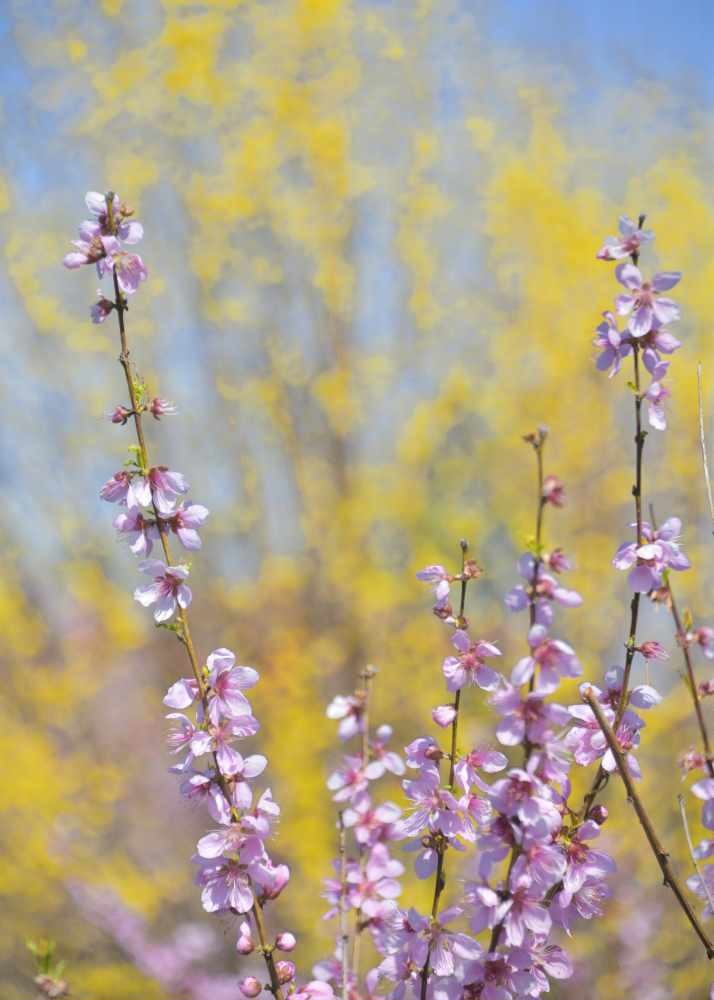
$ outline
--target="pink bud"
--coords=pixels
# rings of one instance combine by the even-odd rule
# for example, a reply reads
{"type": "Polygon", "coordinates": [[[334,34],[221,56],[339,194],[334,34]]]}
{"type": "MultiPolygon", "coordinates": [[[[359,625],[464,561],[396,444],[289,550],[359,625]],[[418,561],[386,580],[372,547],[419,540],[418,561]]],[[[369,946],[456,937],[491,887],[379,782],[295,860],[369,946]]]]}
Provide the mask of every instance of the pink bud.
{"type": "Polygon", "coordinates": [[[638,648],[640,653],[648,660],[664,660],[668,658],[669,654],[665,648],[658,642],[649,640],[645,642],[638,648]]]}
{"type": "Polygon", "coordinates": [[[295,964],[291,961],[285,960],[278,960],[275,965],[279,981],[283,985],[289,983],[295,978],[296,970],[295,964]]]}
{"type": "Polygon", "coordinates": [[[544,560],[548,566],[553,572],[558,573],[569,570],[571,565],[569,560],[561,548],[556,548],[549,554],[545,556],[544,560]]]}
{"type": "Polygon", "coordinates": [[[164,415],[171,415],[177,413],[177,407],[172,403],[159,397],[154,397],[149,405],[148,409],[155,419],[159,420],[164,415]]]}
{"type": "Polygon", "coordinates": [[[256,998],[262,991],[263,987],[259,980],[253,976],[248,976],[239,983],[239,989],[244,996],[248,998],[256,998]]]}
{"type": "Polygon", "coordinates": [[[295,947],[297,942],[295,937],[291,932],[283,931],[276,937],[275,947],[279,950],[285,952],[291,952],[295,947]]]}
{"type": "Polygon", "coordinates": [[[714,680],[712,679],[700,683],[698,687],[699,691],[700,697],[706,697],[714,695],[714,680]]]}
{"type": "Polygon", "coordinates": [[[588,813],[588,818],[601,826],[605,823],[608,818],[609,814],[607,807],[603,805],[599,804],[593,807],[588,813]]]}
{"type": "Polygon", "coordinates": [[[565,500],[565,492],[564,485],[560,479],[553,475],[547,475],[543,483],[543,500],[546,502],[558,507],[563,507],[565,500]]]}
{"type": "Polygon", "coordinates": [[[251,937],[242,934],[237,938],[236,948],[239,954],[248,955],[252,953],[254,949],[254,945],[251,937]]]}
{"type": "Polygon", "coordinates": [[[126,424],[128,419],[131,415],[132,411],[121,405],[118,405],[115,409],[107,414],[112,423],[124,425],[126,424]]]}
{"type": "Polygon", "coordinates": [[[456,715],[456,710],[454,706],[450,704],[448,705],[441,705],[432,709],[432,718],[435,723],[442,728],[446,728],[451,725],[456,715]]]}

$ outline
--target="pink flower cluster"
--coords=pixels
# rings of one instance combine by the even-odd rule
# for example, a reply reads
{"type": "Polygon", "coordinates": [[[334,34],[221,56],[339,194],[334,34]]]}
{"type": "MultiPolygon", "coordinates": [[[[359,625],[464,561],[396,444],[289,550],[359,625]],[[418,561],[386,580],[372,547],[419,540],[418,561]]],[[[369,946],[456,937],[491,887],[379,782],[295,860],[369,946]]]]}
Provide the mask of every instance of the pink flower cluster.
{"type": "MultiPolygon", "coordinates": [[[[132,295],[149,274],[140,256],[125,250],[121,244],[135,245],[143,238],[143,228],[141,224],[130,219],[134,211],[129,208],[112,191],[104,195],[97,192],[88,192],[85,199],[86,207],[94,218],[82,222],[79,227],[79,240],[73,241],[75,250],[67,254],[63,261],[66,268],[75,269],[88,264],[95,264],[100,279],[108,275],[115,276],[119,288],[124,295],[132,295]]],[[[93,323],[102,323],[115,307],[114,303],[105,297],[100,288],[97,301],[90,310],[93,323]]]]}
{"type": "Polygon", "coordinates": [[[658,272],[649,280],[645,280],[636,264],[641,246],[655,238],[651,230],[643,230],[629,218],[623,216],[620,221],[621,238],[610,238],[596,255],[603,260],[619,260],[632,255],[633,261],[620,263],[615,269],[616,279],[626,288],[626,293],[617,296],[615,305],[618,316],[628,316],[626,330],[619,330],[615,315],[609,311],[603,312],[604,320],[597,328],[597,335],[593,343],[602,351],[597,360],[598,370],[609,371],[611,377],[619,371],[624,358],[633,353],[641,353],[643,363],[652,380],[642,397],[647,405],[649,425],[655,429],[663,431],[667,427],[664,403],[672,393],[661,381],[668,371],[669,361],[663,360],[662,355],[670,355],[680,347],[680,342],[666,327],[681,317],[676,302],[662,294],[675,286],[681,280],[681,271],[658,272]]]}

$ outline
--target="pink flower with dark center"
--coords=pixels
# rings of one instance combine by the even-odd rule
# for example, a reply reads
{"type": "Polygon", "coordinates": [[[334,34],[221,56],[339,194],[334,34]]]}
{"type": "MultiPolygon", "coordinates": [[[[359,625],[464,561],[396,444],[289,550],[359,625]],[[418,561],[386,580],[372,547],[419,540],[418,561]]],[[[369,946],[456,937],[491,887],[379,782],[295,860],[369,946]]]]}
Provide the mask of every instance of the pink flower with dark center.
{"type": "Polygon", "coordinates": [[[189,574],[188,567],[182,564],[175,566],[168,566],[162,561],[148,559],[139,564],[139,571],[153,577],[153,583],[134,589],[134,599],[144,607],[155,605],[154,618],[159,623],[170,620],[178,608],[185,609],[190,605],[192,598],[191,590],[184,582],[189,574]]]}
{"type": "Polygon", "coordinates": [[[569,905],[574,894],[589,880],[603,880],[617,869],[612,858],[603,852],[596,851],[587,846],[587,841],[599,836],[600,826],[592,820],[586,820],[571,837],[563,842],[567,864],[566,873],[562,876],[563,888],[560,894],[560,905],[564,907],[569,905]]]}
{"type": "Polygon", "coordinates": [[[149,506],[152,500],[160,514],[174,514],[174,505],[179,496],[186,494],[189,489],[189,485],[182,474],[171,470],[165,466],[150,468],[148,478],[151,495],[149,501],[143,506],[149,506]]]}
{"type": "Polygon", "coordinates": [[[609,261],[622,259],[640,252],[641,246],[655,238],[652,230],[643,230],[634,220],[626,216],[621,216],[619,220],[619,236],[608,237],[596,255],[597,259],[609,261]]]}
{"type": "Polygon", "coordinates": [[[366,863],[361,869],[357,866],[347,873],[348,898],[349,903],[353,908],[362,910],[368,917],[379,908],[375,906],[381,899],[395,899],[401,894],[402,888],[398,880],[404,872],[404,867],[400,861],[391,858],[385,844],[378,843],[371,850],[366,863]]]}
{"type": "Polygon", "coordinates": [[[420,835],[425,829],[432,833],[440,832],[449,839],[460,837],[469,841],[475,840],[471,823],[460,804],[449,790],[441,787],[439,771],[435,766],[430,765],[421,769],[418,779],[403,781],[402,786],[407,796],[414,804],[414,810],[411,815],[400,820],[395,829],[396,836],[401,839],[420,835]]]}
{"type": "Polygon", "coordinates": [[[346,755],[343,759],[341,765],[328,777],[327,788],[334,792],[333,800],[338,802],[347,801],[354,802],[357,796],[366,790],[368,785],[368,779],[365,773],[365,766],[361,756],[353,755],[346,755]]]}
{"type": "Polygon", "coordinates": [[[260,728],[258,722],[250,713],[224,720],[217,724],[209,724],[207,728],[198,730],[191,741],[191,751],[197,757],[207,753],[214,753],[221,772],[227,776],[239,775],[243,771],[244,763],[242,756],[231,745],[238,739],[242,739],[256,734],[260,728]]]}
{"type": "Polygon", "coordinates": [[[385,802],[375,806],[367,793],[361,793],[355,799],[351,806],[343,810],[343,821],[346,828],[354,830],[355,838],[358,844],[372,847],[377,843],[393,839],[393,827],[401,815],[401,808],[390,802],[385,802]]]}
{"type": "Polygon", "coordinates": [[[154,541],[158,541],[159,533],[155,521],[147,518],[136,506],[127,512],[118,514],[112,524],[119,534],[127,539],[131,551],[134,555],[145,557],[150,555],[154,541]]]}
{"type": "Polygon", "coordinates": [[[137,473],[120,470],[102,486],[99,496],[107,502],[118,503],[124,505],[131,509],[141,506],[150,506],[151,498],[148,481],[145,477],[137,473]]]}
{"type": "Polygon", "coordinates": [[[553,737],[555,727],[562,728],[570,719],[567,709],[555,703],[547,702],[544,697],[544,691],[540,688],[530,692],[522,700],[519,689],[510,684],[506,684],[491,696],[489,702],[503,718],[497,726],[496,735],[499,742],[506,746],[515,746],[521,743],[527,738],[531,744],[543,744],[553,737]]]}
{"type": "Polygon", "coordinates": [[[672,299],[661,297],[661,293],[674,287],[681,280],[681,272],[662,272],[655,274],[650,282],[644,282],[639,268],[630,263],[621,263],[615,270],[616,279],[627,288],[629,294],[622,294],[617,297],[616,304],[619,315],[629,315],[628,328],[634,337],[639,338],[649,333],[655,324],[662,326],[679,319],[679,308],[672,299]]]}
{"type": "Polygon", "coordinates": [[[627,578],[632,591],[646,593],[662,586],[662,574],[665,569],[680,571],[688,569],[691,565],[689,560],[681,551],[678,543],[682,525],[680,519],[673,517],[668,519],[658,529],[653,530],[647,522],[642,522],[642,534],[643,544],[639,545],[635,542],[623,543],[618,549],[613,559],[613,565],[620,570],[631,570],[627,578]]]}
{"type": "Polygon", "coordinates": [[[197,881],[202,888],[201,899],[203,907],[207,912],[219,912],[231,910],[241,914],[250,912],[254,902],[254,898],[249,877],[244,865],[235,860],[224,858],[217,862],[205,864],[198,872],[197,881]]]}
{"type": "Polygon", "coordinates": [[[506,756],[497,750],[483,746],[475,748],[463,756],[457,758],[454,768],[454,776],[465,792],[469,792],[472,786],[475,785],[483,790],[484,785],[477,771],[482,770],[487,773],[496,773],[507,767],[508,763],[506,756]]]}
{"type": "Polygon", "coordinates": [[[202,548],[202,542],[197,530],[206,520],[209,515],[209,510],[204,506],[197,504],[187,504],[182,502],[172,513],[162,516],[161,520],[173,533],[177,535],[183,547],[190,552],[202,548]]]}
{"type": "Polygon", "coordinates": [[[209,671],[208,682],[210,686],[209,707],[209,716],[214,725],[218,724],[221,717],[232,719],[250,715],[250,704],[243,691],[256,685],[260,677],[253,668],[244,666],[235,666],[235,654],[224,647],[212,652],[207,658],[207,666],[209,671]]]}
{"type": "Polygon", "coordinates": [[[500,651],[494,644],[482,640],[472,641],[466,631],[457,628],[452,637],[452,642],[459,654],[457,657],[447,657],[443,663],[443,673],[447,680],[447,689],[456,692],[468,684],[476,685],[485,690],[495,690],[501,679],[501,674],[486,665],[484,660],[488,657],[501,656],[500,651]]]}
{"type": "Polygon", "coordinates": [[[510,895],[504,906],[505,914],[503,921],[506,943],[511,946],[519,946],[523,944],[527,931],[547,937],[551,927],[551,919],[547,909],[542,904],[543,892],[534,882],[528,871],[525,858],[519,857],[513,867],[509,880],[510,895]]]}
{"type": "Polygon", "coordinates": [[[67,254],[63,260],[63,265],[69,269],[75,269],[87,264],[96,264],[100,278],[106,271],[111,269],[111,262],[107,266],[107,261],[112,261],[113,254],[120,250],[117,240],[112,237],[105,237],[83,233],[80,228],[80,239],[71,243],[77,249],[67,254]]]}
{"type": "Polygon", "coordinates": [[[561,677],[578,677],[582,672],[582,668],[572,648],[561,640],[548,638],[546,628],[541,625],[534,625],[529,631],[528,642],[532,650],[531,656],[521,659],[512,671],[511,682],[514,686],[519,687],[528,682],[534,674],[539,667],[538,688],[541,693],[549,693],[556,689],[561,677]]]}

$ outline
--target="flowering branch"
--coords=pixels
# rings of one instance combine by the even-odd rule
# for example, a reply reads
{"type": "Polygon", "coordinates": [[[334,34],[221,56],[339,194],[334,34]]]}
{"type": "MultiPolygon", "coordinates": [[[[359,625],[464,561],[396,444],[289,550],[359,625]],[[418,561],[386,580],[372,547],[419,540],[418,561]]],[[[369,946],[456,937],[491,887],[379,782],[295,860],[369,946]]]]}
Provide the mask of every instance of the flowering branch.
{"type": "MultiPolygon", "coordinates": [[[[124,425],[133,417],[138,445],[129,448],[133,456],[101,489],[101,498],[127,508],[113,523],[130,540],[134,555],[148,555],[158,537],[166,562],[146,558],[138,567],[154,581],[135,590],[135,599],[146,608],[153,605],[156,624],[173,631],[185,649],[193,675],[173,684],[163,702],[173,709],[195,708],[195,723],[178,711],[168,716],[179,723],[169,740],[175,752],[189,751],[184,761],[171,770],[186,773],[195,759],[207,755],[213,763],[208,772],[193,771],[181,787],[182,795],[206,801],[212,817],[222,828],[204,836],[196,847],[203,906],[209,912],[252,913],[261,953],[264,958],[275,1000],[283,1000],[282,986],[294,979],[293,963],[273,961],[273,949],[292,950],[296,941],[288,932],[278,935],[275,944],[269,944],[263,913],[263,900],[276,898],[290,877],[287,867],[273,864],[263,844],[280,809],[267,789],[253,809],[249,781],[262,772],[267,762],[260,754],[244,759],[231,746],[237,740],[254,734],[260,727],[242,690],[257,683],[258,673],[247,667],[237,667],[231,650],[214,650],[202,667],[191,636],[187,610],[193,596],[185,582],[190,570],[186,564],[173,565],[168,535],[173,530],[186,550],[202,547],[197,529],[210,513],[204,507],[176,502],[189,490],[183,476],[162,466],[151,467],[141,416],[148,411],[157,419],[176,409],[158,397],[147,403],[145,387],[131,364],[125,321],[128,299],[148,276],[141,257],[124,249],[123,244],[139,242],[144,230],[114,193],[88,192],[85,203],[95,219],[82,222],[75,251],[63,259],[69,269],[94,263],[101,278],[111,274],[115,300],[108,299],[101,293],[91,312],[94,323],[101,323],[116,310],[121,346],[120,358],[131,407],[118,406],[110,416],[113,423],[124,425]]],[[[254,951],[250,925],[243,922],[236,949],[243,955],[254,951]]],[[[240,983],[245,997],[258,997],[264,986],[252,976],[240,983]]]]}
{"type": "Polygon", "coordinates": [[[653,825],[637,792],[626,761],[617,739],[603,712],[596,695],[592,689],[586,688],[582,693],[583,700],[591,709],[604,735],[626,789],[628,801],[632,804],[657,862],[662,872],[665,886],[671,888],[678,902],[705,949],[708,959],[714,958],[714,946],[704,931],[679,882],[671,866],[669,855],[664,849],[654,829],[653,825]]]}

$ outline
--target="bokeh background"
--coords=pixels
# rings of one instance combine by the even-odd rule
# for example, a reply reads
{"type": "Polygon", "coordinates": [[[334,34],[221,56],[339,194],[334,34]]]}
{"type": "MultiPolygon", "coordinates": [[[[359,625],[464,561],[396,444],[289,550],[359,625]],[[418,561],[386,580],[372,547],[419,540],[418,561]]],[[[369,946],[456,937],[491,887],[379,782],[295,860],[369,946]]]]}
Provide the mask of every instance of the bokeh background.
{"type": "MultiPolygon", "coordinates": [[[[0,976],[4,1000],[29,996],[31,965],[23,941],[44,934],[56,938],[77,997],[99,1000],[179,1000],[137,965],[67,888],[79,883],[141,918],[145,939],[165,943],[179,925],[209,926],[218,934],[212,966],[236,982],[235,928],[202,914],[189,859],[204,820],[182,802],[167,767],[162,692],[184,668],[180,650],[132,600],[136,563],[112,535],[112,509],[98,499],[98,486],[120,466],[131,436],[102,415],[124,398],[115,329],[88,323],[96,278],[60,267],[89,189],[116,189],[146,226],[142,250],[151,278],[132,301],[128,321],[135,359],[152,388],[178,403],[181,413],[150,427],[153,457],[189,475],[193,498],[213,511],[194,565],[194,631],[202,652],[226,644],[263,672],[254,700],[275,793],[284,808],[277,851],[294,869],[279,913],[300,934],[302,969],[331,949],[318,892],[334,847],[334,813],[323,781],[339,750],[323,707],[369,661],[378,666],[375,718],[394,723],[401,744],[430,727],[429,706],[443,700],[440,667],[447,639],[413,573],[428,561],[457,565],[459,537],[466,537],[487,575],[472,589],[470,613],[481,633],[500,642],[508,668],[523,649],[523,618],[506,618],[501,600],[533,523],[534,459],[520,437],[542,423],[550,427],[546,466],[568,484],[568,506],[548,517],[546,539],[571,551],[578,567],[571,580],[587,601],[561,625],[593,680],[620,658],[627,625],[625,580],[609,564],[631,518],[632,402],[623,376],[611,383],[593,369],[592,330],[617,291],[611,268],[593,257],[621,213],[646,212],[658,238],[643,265],[682,269],[683,347],[673,363],[669,432],[647,438],[645,485],[660,517],[680,513],[695,571],[676,580],[679,599],[703,622],[711,611],[712,547],[697,456],[696,361],[704,364],[707,409],[714,413],[711,312],[714,265],[712,6],[703,0],[605,5],[523,0],[204,0],[8,0],[0,6],[2,345],[0,654],[3,660],[0,738],[0,976]]],[[[709,971],[615,786],[608,837],[622,869],[607,920],[582,928],[572,945],[580,971],[556,996],[702,997],[709,971]]],[[[665,642],[674,655],[651,673],[669,697],[649,721],[642,755],[646,796],[683,871],[689,871],[677,812],[678,754],[696,740],[668,618],[647,610],[641,635],[665,642]]],[[[469,725],[474,738],[488,738],[494,721],[473,696],[469,725]]],[[[404,901],[424,901],[412,883],[404,901]]]]}

